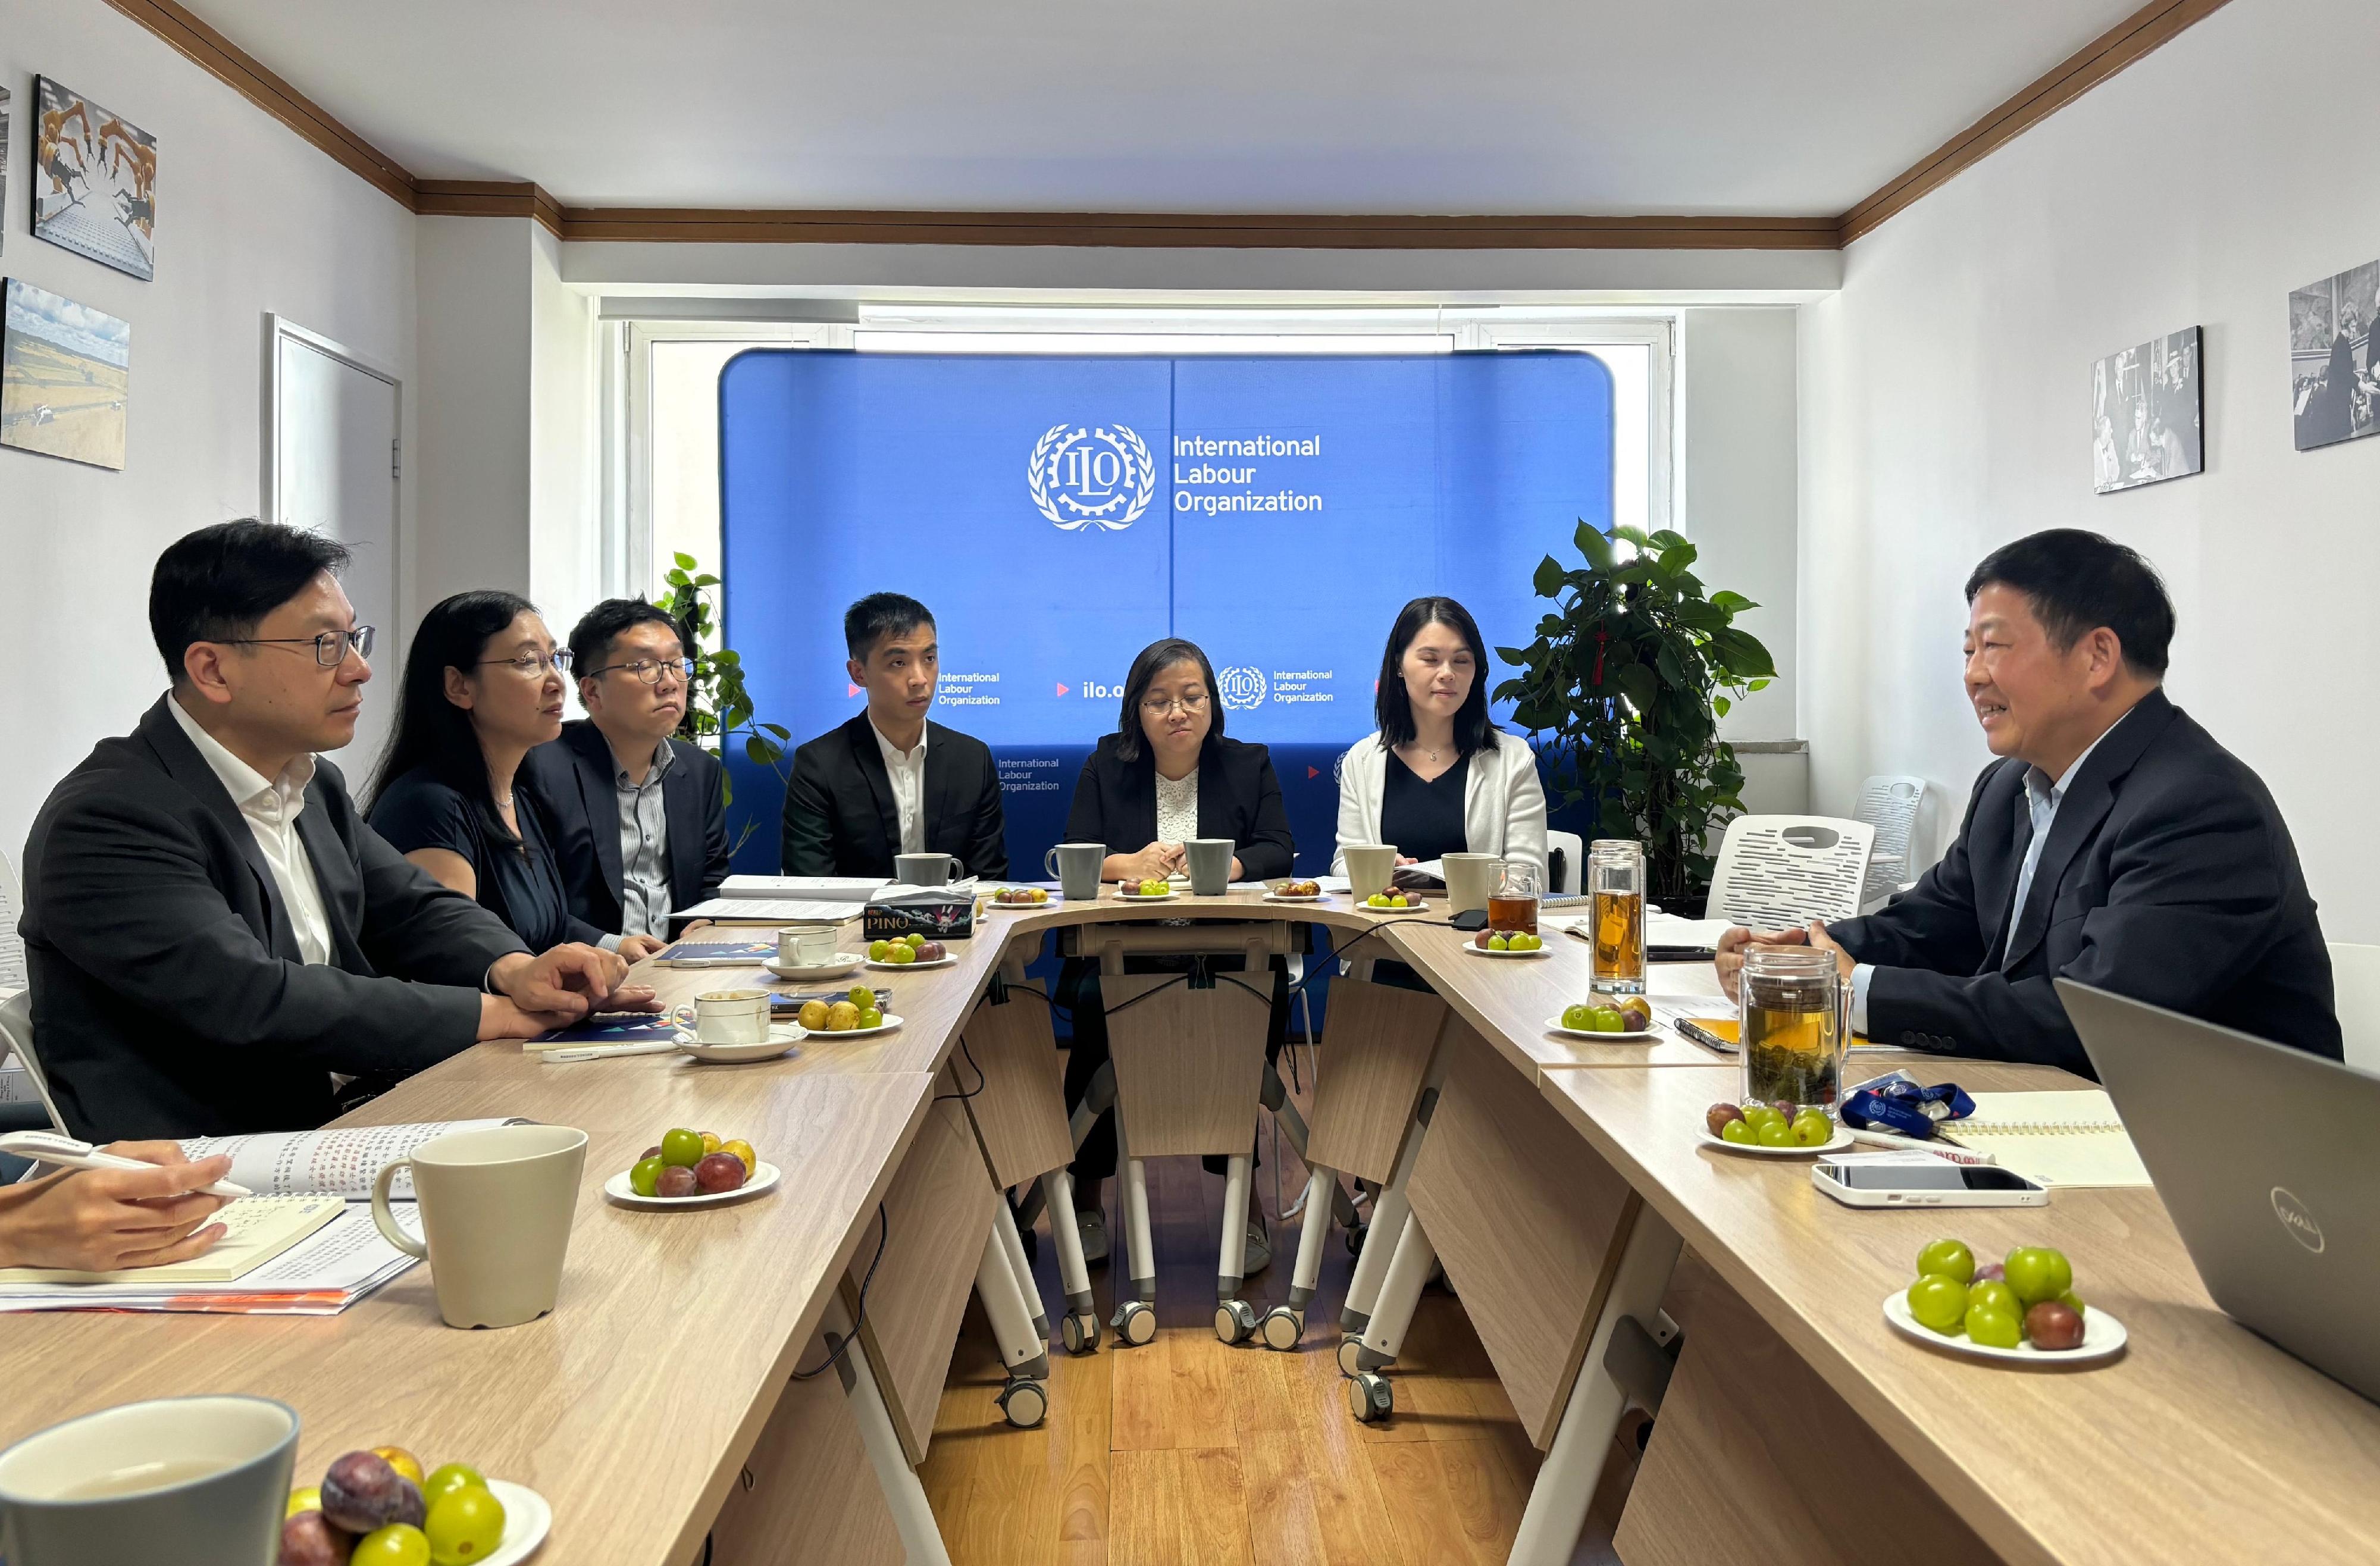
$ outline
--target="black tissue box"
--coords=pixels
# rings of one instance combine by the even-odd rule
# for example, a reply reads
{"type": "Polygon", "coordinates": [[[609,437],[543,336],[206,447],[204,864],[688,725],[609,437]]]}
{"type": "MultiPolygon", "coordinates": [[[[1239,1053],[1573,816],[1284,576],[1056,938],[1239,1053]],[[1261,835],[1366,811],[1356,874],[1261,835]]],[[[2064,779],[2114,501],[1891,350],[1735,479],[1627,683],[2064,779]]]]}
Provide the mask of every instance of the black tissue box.
{"type": "Polygon", "coordinates": [[[865,906],[863,930],[867,941],[890,940],[915,932],[933,941],[971,938],[975,920],[975,903],[972,895],[928,899],[911,895],[892,903],[870,902],[865,906]]]}

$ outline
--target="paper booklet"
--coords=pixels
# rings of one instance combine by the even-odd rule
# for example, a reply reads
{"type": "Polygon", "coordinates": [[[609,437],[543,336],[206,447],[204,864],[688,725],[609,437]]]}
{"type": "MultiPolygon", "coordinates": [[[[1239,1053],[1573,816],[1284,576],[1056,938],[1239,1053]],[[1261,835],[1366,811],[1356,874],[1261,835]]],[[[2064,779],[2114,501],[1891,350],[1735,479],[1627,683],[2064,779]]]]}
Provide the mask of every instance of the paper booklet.
{"type": "MultiPolygon", "coordinates": [[[[55,1310],[92,1310],[253,1315],[335,1315],[414,1265],[416,1258],[390,1244],[380,1233],[367,1207],[317,1196],[328,1211],[329,1220],[273,1256],[252,1262],[239,1276],[225,1281],[200,1281],[163,1276],[175,1269],[128,1270],[95,1283],[0,1282],[0,1313],[55,1310]]],[[[393,1220],[418,1242],[422,1232],[416,1205],[407,1201],[392,1207],[393,1220]]],[[[291,1198],[249,1198],[222,1209],[225,1218],[249,1203],[291,1198]]]]}
{"type": "Polygon", "coordinates": [[[661,1012],[601,1013],[524,1042],[522,1048],[531,1052],[566,1047],[661,1042],[673,1040],[688,1021],[689,1008],[671,1008],[661,1012]]]}
{"type": "Polygon", "coordinates": [[[721,884],[719,900],[759,899],[767,900],[789,898],[862,904],[888,883],[883,879],[861,877],[824,877],[731,875],[721,884]]]}
{"type": "Polygon", "coordinates": [[[2154,1184],[2109,1098],[2103,1089],[2069,1091],[1973,1093],[1976,1111],[1971,1116],[1940,1123],[1937,1135],[1961,1146],[1993,1154],[1999,1165],[2050,1187],[2148,1187],[2154,1184]]]}
{"type": "Polygon", "coordinates": [[[659,965],[672,967],[754,966],[776,956],[779,949],[776,941],[680,941],[660,953],[654,959],[659,965]]]}
{"type": "MultiPolygon", "coordinates": [[[[359,1202],[370,1198],[374,1179],[382,1167],[410,1153],[423,1143],[450,1132],[484,1129],[528,1122],[516,1118],[492,1118],[181,1139],[184,1155],[193,1160],[227,1153],[234,1161],[225,1178],[261,1195],[327,1194],[359,1202]]],[[[398,1176],[392,1188],[392,1198],[411,1201],[413,1195],[409,1171],[398,1176]]]]}
{"type": "Polygon", "coordinates": [[[777,899],[722,896],[671,913],[674,919],[707,918],[717,922],[753,922],[778,924],[799,922],[838,923],[860,917],[862,903],[815,899],[789,898],[777,899]]]}

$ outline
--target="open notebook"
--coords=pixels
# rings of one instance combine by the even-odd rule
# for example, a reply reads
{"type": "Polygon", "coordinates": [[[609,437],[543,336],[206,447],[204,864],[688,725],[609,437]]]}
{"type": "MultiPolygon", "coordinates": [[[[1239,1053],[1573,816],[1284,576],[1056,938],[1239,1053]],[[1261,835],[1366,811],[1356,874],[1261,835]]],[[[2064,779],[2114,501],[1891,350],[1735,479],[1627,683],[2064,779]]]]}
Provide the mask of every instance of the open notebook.
{"type": "Polygon", "coordinates": [[[2149,1187],[2153,1183],[2107,1094],[2100,1089],[2067,1091],[1973,1093],[1974,1114],[1939,1125],[1937,1135],[1960,1146],[1992,1154],[1998,1164],[2050,1187],[2149,1187]]]}

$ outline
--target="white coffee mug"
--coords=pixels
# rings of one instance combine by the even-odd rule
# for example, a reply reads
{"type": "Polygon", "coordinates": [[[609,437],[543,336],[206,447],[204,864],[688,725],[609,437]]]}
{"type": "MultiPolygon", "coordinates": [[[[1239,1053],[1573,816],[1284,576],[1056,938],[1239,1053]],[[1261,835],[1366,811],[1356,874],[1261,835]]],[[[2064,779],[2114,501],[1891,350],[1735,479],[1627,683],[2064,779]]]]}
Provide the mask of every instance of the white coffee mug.
{"type": "Polygon", "coordinates": [[[1354,896],[1359,901],[1388,890],[1396,866],[1397,849],[1393,844],[1344,844],[1342,853],[1354,896]]]}
{"type": "Polygon", "coordinates": [[[695,998],[697,1040],[705,1044],[745,1044],[763,1042],[768,1038],[771,1009],[771,993],[765,989],[747,989],[701,992],[695,998]]]}
{"type": "Polygon", "coordinates": [[[788,966],[808,967],[823,965],[834,960],[836,942],[836,927],[825,924],[793,925],[781,929],[778,940],[780,964],[788,966]]]}

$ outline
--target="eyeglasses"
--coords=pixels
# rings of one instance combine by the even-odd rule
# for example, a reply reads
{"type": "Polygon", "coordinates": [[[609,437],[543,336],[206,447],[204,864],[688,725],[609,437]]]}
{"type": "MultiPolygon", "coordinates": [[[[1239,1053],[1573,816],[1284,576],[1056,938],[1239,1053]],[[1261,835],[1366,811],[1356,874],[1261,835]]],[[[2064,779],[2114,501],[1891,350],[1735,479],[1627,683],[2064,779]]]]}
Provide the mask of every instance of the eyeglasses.
{"type": "Polygon", "coordinates": [[[1143,712],[1151,717],[1163,717],[1177,707],[1186,715],[1195,715],[1205,710],[1209,699],[1206,694],[1199,693],[1177,698],[1150,698],[1141,703],[1143,712]]]}
{"type": "Polygon", "coordinates": [[[566,672],[572,664],[573,655],[568,649],[558,649],[550,653],[532,652],[514,659],[480,661],[476,666],[500,665],[509,667],[528,676],[542,678],[550,668],[555,672],[566,672]]]}
{"type": "Polygon", "coordinates": [[[645,659],[586,671],[581,677],[591,678],[614,671],[626,671],[637,680],[649,686],[658,686],[666,674],[675,674],[683,681],[690,681],[695,674],[696,661],[690,658],[656,662],[645,659]]]}
{"type": "Polygon", "coordinates": [[[329,669],[341,665],[351,649],[358,658],[370,659],[376,628],[366,625],[346,632],[326,632],[311,637],[278,638],[229,638],[220,645],[269,645],[310,646],[319,665],[329,669]]]}

